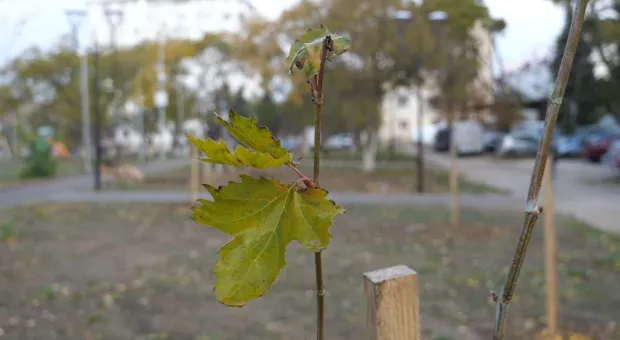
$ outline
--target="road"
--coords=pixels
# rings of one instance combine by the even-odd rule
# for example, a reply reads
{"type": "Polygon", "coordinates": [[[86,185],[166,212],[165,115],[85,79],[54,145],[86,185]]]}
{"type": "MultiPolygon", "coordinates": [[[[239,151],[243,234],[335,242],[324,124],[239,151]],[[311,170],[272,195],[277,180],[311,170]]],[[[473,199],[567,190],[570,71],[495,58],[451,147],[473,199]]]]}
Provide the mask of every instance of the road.
{"type": "MultiPolygon", "coordinates": [[[[578,159],[563,159],[558,162],[557,176],[554,184],[555,204],[556,211],[567,215],[571,215],[600,229],[620,233],[620,185],[605,184],[603,180],[615,175],[612,170],[599,165],[590,164],[578,159]]],[[[490,157],[471,157],[457,159],[457,170],[468,180],[483,183],[510,191],[513,197],[520,199],[524,206],[530,179],[534,164],[534,160],[496,160],[490,157]]],[[[426,152],[428,162],[445,169],[449,169],[450,161],[448,155],[426,152]]],[[[541,189],[540,203],[543,203],[544,196],[541,189]]]]}

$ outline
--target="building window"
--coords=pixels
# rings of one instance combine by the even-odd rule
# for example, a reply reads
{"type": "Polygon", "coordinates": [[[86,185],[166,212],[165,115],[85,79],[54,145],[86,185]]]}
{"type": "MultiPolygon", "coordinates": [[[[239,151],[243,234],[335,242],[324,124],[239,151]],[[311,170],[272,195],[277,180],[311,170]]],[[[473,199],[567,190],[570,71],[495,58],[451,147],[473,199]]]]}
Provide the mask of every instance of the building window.
{"type": "Polygon", "coordinates": [[[407,96],[403,94],[399,94],[397,100],[398,106],[401,107],[401,108],[406,106],[408,102],[408,98],[407,96]]]}

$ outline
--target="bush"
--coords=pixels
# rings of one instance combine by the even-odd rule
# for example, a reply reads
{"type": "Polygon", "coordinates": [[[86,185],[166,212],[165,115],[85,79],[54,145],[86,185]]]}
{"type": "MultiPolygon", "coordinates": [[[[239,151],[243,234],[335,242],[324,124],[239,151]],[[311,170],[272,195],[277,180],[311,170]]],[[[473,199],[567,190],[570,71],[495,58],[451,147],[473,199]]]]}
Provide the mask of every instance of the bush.
{"type": "Polygon", "coordinates": [[[39,178],[51,177],[55,175],[57,170],[57,161],[52,157],[51,148],[48,142],[40,139],[33,142],[31,146],[31,152],[19,174],[20,179],[39,178]]]}

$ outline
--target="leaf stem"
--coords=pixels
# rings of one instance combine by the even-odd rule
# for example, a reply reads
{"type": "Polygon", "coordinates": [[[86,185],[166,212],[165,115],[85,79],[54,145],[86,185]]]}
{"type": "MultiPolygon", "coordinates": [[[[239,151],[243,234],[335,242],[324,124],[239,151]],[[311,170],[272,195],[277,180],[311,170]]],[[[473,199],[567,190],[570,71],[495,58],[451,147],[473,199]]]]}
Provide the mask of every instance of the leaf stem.
{"type": "Polygon", "coordinates": [[[552,95],[549,97],[544,126],[544,135],[539,145],[535,163],[530,182],[527,197],[525,213],[525,219],[523,227],[503,291],[500,297],[493,294],[496,301],[496,310],[493,340],[503,340],[508,312],[532,233],[542,209],[538,204],[538,198],[549,151],[552,142],[553,134],[559,110],[569,78],[585,15],[588,0],[578,0],[575,6],[567,41],[552,95]]]}
{"type": "MultiPolygon", "coordinates": [[[[329,34],[323,41],[319,72],[317,78],[315,91],[313,91],[315,110],[315,125],[314,148],[313,177],[313,181],[316,186],[319,186],[320,163],[321,137],[322,109],[323,103],[323,82],[325,63],[327,56],[327,52],[333,48],[333,43],[329,34]]],[[[324,340],[324,326],[325,292],[323,280],[322,257],[321,251],[314,253],[317,296],[317,340],[324,340]]]]}
{"type": "Polygon", "coordinates": [[[302,171],[297,168],[294,164],[290,163],[286,163],[287,166],[291,169],[301,178],[306,178],[308,177],[304,175],[302,171]]]}

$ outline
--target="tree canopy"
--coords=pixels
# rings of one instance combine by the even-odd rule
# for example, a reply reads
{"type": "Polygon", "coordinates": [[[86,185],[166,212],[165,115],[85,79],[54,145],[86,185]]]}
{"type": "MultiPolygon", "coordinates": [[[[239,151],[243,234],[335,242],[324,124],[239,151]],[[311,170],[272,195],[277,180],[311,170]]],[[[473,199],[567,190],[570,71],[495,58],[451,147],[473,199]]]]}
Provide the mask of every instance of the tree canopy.
{"type": "MultiPolygon", "coordinates": [[[[289,75],[285,61],[289,45],[309,27],[324,25],[332,32],[350,37],[356,45],[343,57],[329,64],[326,79],[324,130],[326,135],[351,132],[359,135],[363,131],[374,134],[379,126],[379,112],[384,93],[391,87],[399,85],[414,86],[421,79],[435,79],[445,102],[465,101],[469,93],[469,85],[474,79],[480,66],[480,58],[471,29],[479,22],[490,30],[502,30],[506,23],[490,17],[487,8],[477,0],[426,0],[423,5],[397,0],[301,0],[275,20],[269,20],[253,12],[243,17],[240,31],[234,34],[207,34],[196,41],[173,39],[165,44],[166,73],[184,75],[195,71],[185,65],[184,61],[191,59],[202,68],[202,74],[192,88],[185,88],[183,99],[188,112],[203,114],[215,110],[223,85],[216,77],[231,70],[223,64],[234,61],[246,75],[259,78],[264,94],[254,99],[246,98],[239,92],[227,93],[229,106],[244,115],[256,115],[261,122],[281,132],[296,133],[312,123],[310,94],[303,75],[289,75]],[[449,19],[442,23],[433,22],[429,16],[433,11],[444,11],[449,19]],[[412,15],[411,21],[396,20],[395,12],[407,9],[412,15]]],[[[2,71],[2,76],[12,81],[0,87],[0,112],[5,112],[18,105],[28,102],[36,104],[28,119],[33,124],[53,124],[69,144],[79,139],[80,121],[79,59],[68,43],[61,42],[55,49],[46,52],[35,49],[13,60],[2,71]]],[[[112,76],[120,95],[101,95],[99,106],[105,111],[129,100],[136,100],[143,93],[145,108],[150,112],[154,109],[153,96],[157,87],[156,69],[158,46],[156,42],[147,41],[134,46],[121,49],[115,54],[103,49],[99,59],[101,78],[112,76]]],[[[170,118],[176,117],[176,91],[174,82],[168,80],[169,105],[166,112],[170,118]]],[[[91,52],[88,62],[91,68],[89,82],[92,93],[93,57],[91,52]]],[[[148,119],[154,124],[155,114],[148,114],[148,119]]],[[[91,92],[91,112],[95,104],[91,92]]]]}
{"type": "MultiPolygon", "coordinates": [[[[497,30],[499,22],[490,18],[487,8],[476,0],[429,0],[417,7],[413,1],[404,6],[402,1],[392,0],[365,0],[361,1],[345,0],[316,1],[302,0],[295,6],[286,11],[274,22],[257,16],[247,18],[234,46],[238,57],[259,70],[266,82],[275,77],[286,76],[287,68],[283,66],[288,46],[308,27],[317,27],[322,24],[332,32],[348,35],[356,44],[340,61],[329,64],[330,70],[326,74],[327,91],[325,103],[327,115],[324,122],[326,131],[333,133],[360,130],[374,131],[378,127],[380,104],[387,84],[399,82],[408,85],[415,83],[421,71],[432,72],[444,68],[448,59],[439,56],[444,52],[438,45],[449,40],[451,49],[464,49],[456,43],[473,46],[473,38],[469,33],[478,20],[497,30]],[[440,10],[446,12],[449,18],[444,24],[440,34],[436,32],[438,28],[429,18],[429,13],[440,10]],[[407,22],[398,22],[392,15],[399,10],[409,10],[414,19],[407,22]]],[[[286,94],[286,109],[282,115],[293,115],[303,121],[311,121],[307,116],[312,112],[304,107],[308,104],[308,93],[304,78],[293,76],[291,80],[292,90],[286,94]]],[[[470,56],[467,67],[477,70],[478,56],[474,53],[460,53],[459,60],[470,56]]],[[[459,86],[471,80],[470,71],[465,71],[459,86]]],[[[453,72],[462,72],[463,67],[452,67],[453,72]]]]}
{"type": "MultiPolygon", "coordinates": [[[[0,72],[5,79],[10,79],[10,83],[0,86],[0,113],[18,109],[27,102],[32,108],[22,120],[26,119],[32,126],[49,125],[55,126],[58,134],[70,145],[74,145],[80,137],[81,125],[77,122],[81,121],[80,92],[80,61],[74,49],[62,41],[57,47],[47,52],[33,47],[19,57],[9,62],[0,72]]],[[[158,47],[156,42],[147,42],[128,48],[121,48],[115,52],[104,49],[100,50],[98,61],[100,82],[109,77],[114,80],[116,91],[108,94],[102,87],[99,105],[102,112],[122,110],[125,102],[130,99],[137,99],[139,94],[143,93],[145,109],[149,111],[154,110],[153,97],[157,85],[156,66],[158,55],[158,47]]],[[[164,53],[167,74],[178,74],[184,71],[178,66],[183,58],[192,58],[209,47],[214,47],[228,54],[228,46],[218,35],[208,34],[198,41],[182,40],[171,40],[166,43],[164,53]]],[[[96,105],[93,92],[95,59],[93,50],[88,54],[90,110],[91,115],[96,105]]],[[[167,82],[167,89],[170,98],[167,113],[169,117],[176,117],[176,92],[173,82],[167,82]]],[[[191,95],[184,99],[190,103],[195,99],[191,95]]],[[[106,119],[105,125],[113,123],[106,119]]]]}

